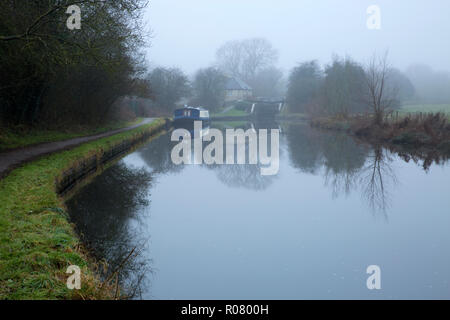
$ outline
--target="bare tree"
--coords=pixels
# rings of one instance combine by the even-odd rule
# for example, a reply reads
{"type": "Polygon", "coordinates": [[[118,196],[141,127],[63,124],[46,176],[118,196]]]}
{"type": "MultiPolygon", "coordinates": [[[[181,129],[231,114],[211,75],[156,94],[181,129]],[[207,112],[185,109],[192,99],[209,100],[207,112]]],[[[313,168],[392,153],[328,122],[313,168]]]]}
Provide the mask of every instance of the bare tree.
{"type": "Polygon", "coordinates": [[[391,109],[396,100],[397,90],[389,86],[388,85],[388,79],[391,68],[388,62],[388,54],[387,52],[381,57],[373,56],[368,65],[366,71],[366,83],[368,91],[368,103],[370,108],[374,115],[374,123],[377,125],[382,125],[385,113],[391,109]]]}
{"type": "Polygon", "coordinates": [[[251,83],[259,71],[274,64],[278,58],[278,53],[268,40],[261,38],[254,38],[240,41],[229,41],[217,50],[216,56],[218,65],[222,70],[229,73],[233,76],[238,77],[247,82],[251,83]]]}
{"type": "Polygon", "coordinates": [[[278,97],[282,96],[283,88],[282,89],[283,71],[275,67],[269,67],[259,71],[256,75],[253,82],[251,84],[253,91],[253,96],[266,97],[278,97]]]}
{"type": "Polygon", "coordinates": [[[230,73],[232,76],[241,77],[241,67],[243,58],[243,54],[242,45],[241,41],[229,41],[223,45],[217,50],[216,55],[217,62],[219,67],[226,72],[230,73]]]}

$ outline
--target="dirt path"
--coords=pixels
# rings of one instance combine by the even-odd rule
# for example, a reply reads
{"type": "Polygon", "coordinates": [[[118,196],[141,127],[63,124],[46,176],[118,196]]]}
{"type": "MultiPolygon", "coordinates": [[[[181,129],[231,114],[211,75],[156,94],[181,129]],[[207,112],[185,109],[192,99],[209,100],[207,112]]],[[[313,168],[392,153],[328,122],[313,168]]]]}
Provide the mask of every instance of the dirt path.
{"type": "Polygon", "coordinates": [[[101,138],[110,136],[119,133],[131,130],[140,126],[150,123],[156,119],[154,118],[147,118],[135,125],[90,136],[81,137],[60,141],[44,143],[39,144],[16,149],[0,153],[0,179],[6,176],[10,171],[24,163],[34,160],[42,156],[50,154],[59,151],[71,149],[83,143],[92,141],[101,138]]]}

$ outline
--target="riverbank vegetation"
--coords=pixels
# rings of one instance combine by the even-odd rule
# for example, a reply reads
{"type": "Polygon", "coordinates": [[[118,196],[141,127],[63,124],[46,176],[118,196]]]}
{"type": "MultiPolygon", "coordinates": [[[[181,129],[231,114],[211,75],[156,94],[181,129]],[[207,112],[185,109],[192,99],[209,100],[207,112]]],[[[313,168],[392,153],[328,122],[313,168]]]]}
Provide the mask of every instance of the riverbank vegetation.
{"type": "MultiPolygon", "coordinates": [[[[304,62],[292,70],[290,75],[287,96],[290,113],[302,112],[310,116],[312,126],[328,129],[346,131],[374,143],[389,143],[406,146],[410,148],[427,147],[440,151],[449,152],[450,138],[450,126],[444,103],[429,109],[423,105],[414,109],[410,107],[402,107],[407,101],[418,100],[416,89],[407,75],[389,65],[387,55],[379,56],[374,55],[365,67],[348,57],[344,58],[334,57],[332,62],[323,69],[314,61],[304,62]]],[[[442,91],[441,96],[444,100],[446,92],[442,91]]]]}
{"type": "Polygon", "coordinates": [[[0,182],[0,299],[114,299],[116,287],[114,281],[103,284],[93,272],[94,262],[85,251],[68,218],[62,198],[57,193],[56,182],[60,180],[62,172],[82,164],[84,160],[95,156],[99,158],[106,152],[126,140],[139,140],[143,135],[160,130],[165,123],[163,119],[137,128],[130,131],[84,144],[74,149],[50,155],[16,169],[0,182]],[[66,270],[69,265],[78,265],[82,271],[82,283],[81,290],[69,290],[66,286],[66,270]]]}
{"type": "Polygon", "coordinates": [[[310,123],[314,127],[339,131],[344,131],[354,135],[360,138],[376,144],[387,144],[400,145],[406,149],[414,149],[426,147],[450,155],[450,123],[446,114],[440,113],[407,115],[398,119],[391,115],[386,117],[380,125],[374,125],[374,119],[368,115],[342,118],[343,117],[318,117],[311,119],[310,123]]]}

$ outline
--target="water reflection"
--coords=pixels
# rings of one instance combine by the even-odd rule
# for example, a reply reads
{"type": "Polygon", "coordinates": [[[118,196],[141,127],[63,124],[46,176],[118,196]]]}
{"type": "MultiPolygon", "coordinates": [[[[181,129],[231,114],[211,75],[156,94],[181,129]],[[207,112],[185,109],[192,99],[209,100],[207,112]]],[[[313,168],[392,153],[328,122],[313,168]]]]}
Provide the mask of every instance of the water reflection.
{"type": "Polygon", "coordinates": [[[348,195],[352,192],[360,192],[362,197],[366,200],[369,206],[373,211],[385,214],[389,204],[389,194],[396,185],[397,178],[391,166],[393,159],[392,154],[380,146],[369,147],[358,143],[348,135],[343,133],[335,133],[312,130],[305,125],[289,125],[286,131],[287,140],[290,152],[290,158],[294,167],[311,174],[322,174],[322,168],[326,187],[330,187],[333,198],[337,198],[341,195],[348,195]]]}
{"type": "Polygon", "coordinates": [[[126,291],[125,295],[133,297],[148,284],[144,280],[144,275],[151,271],[149,261],[140,254],[149,243],[145,233],[140,229],[140,225],[145,216],[146,211],[142,209],[150,206],[148,191],[152,188],[152,179],[148,171],[143,168],[134,168],[127,166],[122,162],[119,163],[105,170],[103,174],[95,178],[95,182],[84,187],[81,193],[67,202],[72,221],[75,225],[85,244],[99,261],[104,260],[109,264],[107,268],[99,267],[103,279],[108,278],[120,265],[119,279],[126,291]],[[98,190],[104,190],[100,194],[98,190]],[[131,253],[132,257],[127,258],[131,253]]]}
{"type": "MultiPolygon", "coordinates": [[[[257,159],[257,164],[236,164],[238,154],[236,145],[234,152],[234,165],[225,164],[221,165],[214,164],[210,165],[202,164],[202,167],[215,172],[218,179],[226,185],[232,187],[237,187],[255,190],[263,190],[270,186],[277,176],[265,176],[261,175],[261,167],[258,154],[257,159]]],[[[144,161],[154,173],[180,173],[186,166],[173,164],[171,157],[171,151],[177,142],[171,141],[170,134],[158,137],[149,146],[141,148],[138,152],[144,161]]],[[[222,147],[224,151],[224,159],[226,159],[226,148],[225,129],[231,129],[255,130],[264,129],[268,129],[267,134],[267,147],[270,153],[271,146],[270,129],[278,129],[282,132],[280,125],[272,119],[267,121],[249,122],[244,122],[236,126],[231,126],[226,123],[214,123],[214,127],[222,131],[223,135],[222,147]]],[[[248,139],[244,146],[247,161],[249,157],[249,150],[248,139]]],[[[186,128],[191,134],[192,141],[194,140],[193,127],[191,126],[186,128]]],[[[210,142],[203,139],[202,143],[203,151],[210,142]]],[[[208,134],[209,125],[205,127],[204,135],[208,134]]],[[[281,157],[283,150],[280,150],[281,157]]]]}
{"type": "Polygon", "coordinates": [[[368,157],[365,165],[359,174],[359,179],[361,186],[362,194],[366,199],[370,206],[373,210],[381,212],[385,215],[390,203],[390,196],[392,189],[398,182],[395,172],[392,167],[393,157],[388,151],[378,146],[377,145],[368,157]]]}
{"type": "Polygon", "coordinates": [[[272,176],[262,176],[260,170],[260,165],[255,165],[246,164],[242,165],[211,165],[207,166],[207,168],[214,171],[219,181],[230,187],[237,188],[244,188],[254,190],[263,190],[268,188],[273,182],[277,177],[276,175],[272,176]]]}
{"type": "Polygon", "coordinates": [[[158,137],[152,140],[151,144],[143,147],[136,151],[140,157],[151,170],[154,174],[177,173],[183,171],[183,166],[176,165],[172,162],[171,157],[171,151],[174,145],[170,138],[170,134],[166,134],[158,137]]]}
{"type": "MultiPolygon", "coordinates": [[[[261,175],[261,165],[258,153],[257,160],[257,164],[244,164],[240,165],[236,164],[232,165],[210,165],[204,166],[208,169],[216,172],[217,178],[227,186],[235,188],[244,188],[254,190],[262,190],[266,189],[277,179],[277,175],[261,175]]],[[[271,119],[265,121],[249,122],[234,127],[234,129],[253,130],[258,134],[260,129],[267,129],[266,141],[268,142],[267,149],[270,153],[272,143],[270,133],[270,129],[279,129],[281,133],[280,125],[271,119]]],[[[247,140],[244,148],[245,148],[246,159],[249,159],[249,146],[247,140]]],[[[223,141],[224,158],[226,158],[226,140],[223,141]]],[[[222,125],[222,130],[225,134],[225,130],[232,127],[226,125],[226,123],[222,125]]],[[[234,153],[234,163],[237,163],[237,146],[234,153]]],[[[281,148],[280,153],[280,157],[282,157],[283,150],[281,148]]]]}
{"type": "MultiPolygon", "coordinates": [[[[197,292],[202,299],[210,289],[214,294],[208,298],[220,298],[223,291],[228,298],[245,291],[250,293],[244,298],[258,298],[263,289],[261,283],[246,283],[258,275],[273,286],[268,290],[278,298],[299,298],[298,288],[290,287],[292,278],[303,281],[300,287],[310,290],[318,283],[311,283],[305,268],[314,274],[324,269],[325,261],[316,262],[317,252],[336,269],[342,268],[340,253],[345,256],[348,249],[347,262],[356,264],[356,269],[364,267],[355,253],[365,251],[357,245],[367,231],[378,237],[378,231],[368,224],[360,224],[368,210],[388,220],[398,188],[398,166],[408,159],[417,161],[420,157],[397,153],[379,146],[370,146],[359,143],[348,135],[314,130],[305,123],[279,123],[272,121],[252,123],[212,123],[211,128],[280,129],[280,174],[273,176],[261,176],[259,165],[173,165],[170,154],[175,142],[170,141],[170,134],[162,135],[105,171],[66,203],[73,221],[98,258],[106,260],[114,271],[134,249],[141,253],[128,260],[120,272],[120,279],[136,297],[154,298],[195,298],[197,292]],[[358,221],[344,238],[339,232],[339,221],[325,214],[334,211],[341,212],[358,221]],[[336,251],[334,242],[352,236],[353,250],[344,240],[340,251],[336,251]],[[339,199],[348,201],[340,211],[333,206],[339,199]],[[323,220],[316,224],[315,216],[319,211],[323,220]],[[246,288],[236,288],[231,285],[235,281],[246,288]],[[152,257],[159,258],[156,271],[152,257]],[[224,282],[217,278],[215,272],[224,276],[224,282]],[[154,284],[153,271],[159,286],[154,284]],[[234,266],[242,266],[233,273],[234,266]]],[[[423,170],[417,166],[414,172],[418,177],[423,170]]],[[[418,238],[421,247],[428,239],[418,238]]],[[[261,298],[275,297],[269,294],[261,298]]],[[[303,295],[308,299],[315,296],[303,295]]]]}

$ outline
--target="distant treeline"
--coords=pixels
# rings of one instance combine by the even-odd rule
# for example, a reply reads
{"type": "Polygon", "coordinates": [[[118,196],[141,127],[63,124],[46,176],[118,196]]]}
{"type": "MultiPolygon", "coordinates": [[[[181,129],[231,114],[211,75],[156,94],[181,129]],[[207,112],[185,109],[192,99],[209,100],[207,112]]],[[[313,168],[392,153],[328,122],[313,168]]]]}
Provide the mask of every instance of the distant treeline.
{"type": "Polygon", "coordinates": [[[450,103],[450,74],[435,72],[425,65],[418,65],[412,66],[405,72],[389,66],[385,57],[374,57],[369,65],[364,66],[348,57],[344,58],[334,57],[331,63],[322,68],[317,61],[306,61],[293,68],[290,73],[288,81],[287,100],[291,112],[302,113],[307,113],[315,115],[333,115],[346,116],[353,113],[374,113],[374,93],[378,94],[380,108],[386,109],[385,111],[398,109],[404,103],[450,103]]]}
{"type": "Polygon", "coordinates": [[[0,8],[0,124],[5,126],[26,125],[44,125],[48,127],[60,127],[79,124],[96,124],[110,120],[131,110],[121,110],[119,102],[121,97],[129,95],[145,95],[149,92],[147,83],[138,77],[143,71],[143,57],[138,53],[146,41],[141,24],[142,9],[148,4],[146,0],[117,0],[111,1],[89,0],[65,0],[33,1],[1,0],[0,8]],[[81,10],[81,29],[70,30],[66,23],[71,14],[66,12],[67,8],[75,3],[81,10]]]}
{"type": "MultiPolygon", "coordinates": [[[[362,113],[372,111],[370,108],[371,102],[370,86],[368,81],[370,77],[370,72],[350,58],[344,58],[334,57],[332,62],[323,69],[319,65],[316,61],[303,62],[291,71],[288,84],[287,99],[292,112],[346,116],[353,113],[362,113]]],[[[409,79],[398,69],[389,68],[384,75],[382,88],[374,88],[378,90],[382,89],[381,99],[390,98],[390,108],[395,109],[399,107],[401,102],[412,98],[415,93],[414,87],[409,79]]]]}
{"type": "MultiPolygon", "coordinates": [[[[368,113],[376,115],[377,122],[388,112],[400,108],[402,104],[441,103],[450,103],[450,75],[442,72],[435,72],[429,67],[418,65],[412,66],[404,72],[390,66],[387,53],[373,56],[367,65],[361,64],[349,57],[342,58],[335,56],[329,64],[322,66],[316,61],[305,61],[291,69],[286,80],[281,69],[277,68],[278,52],[267,39],[260,38],[252,38],[236,41],[228,41],[218,48],[214,65],[197,70],[191,79],[179,68],[157,67],[150,72],[147,78],[153,90],[152,110],[156,105],[162,110],[170,112],[182,102],[195,105],[201,105],[215,112],[224,107],[227,77],[232,77],[243,81],[251,87],[253,97],[274,98],[286,97],[290,112],[317,115],[331,115],[346,116],[356,113],[368,113]]],[[[236,107],[240,102],[232,102],[236,107]]]]}

